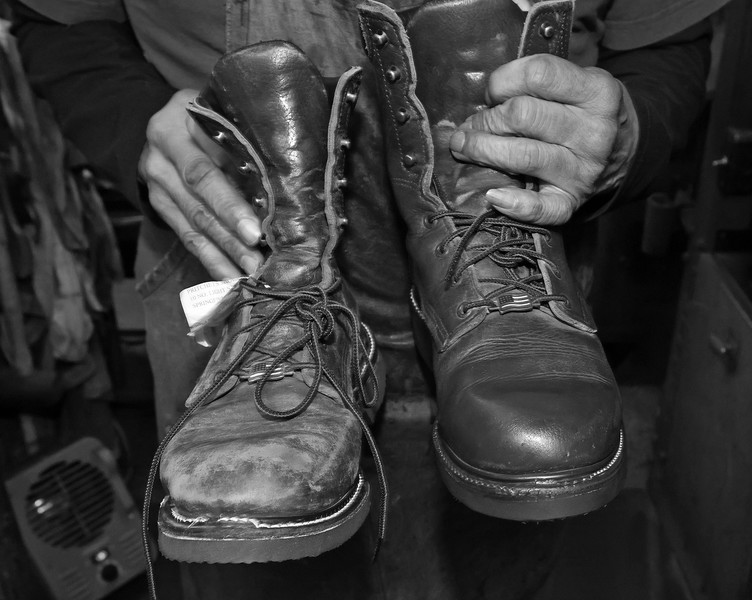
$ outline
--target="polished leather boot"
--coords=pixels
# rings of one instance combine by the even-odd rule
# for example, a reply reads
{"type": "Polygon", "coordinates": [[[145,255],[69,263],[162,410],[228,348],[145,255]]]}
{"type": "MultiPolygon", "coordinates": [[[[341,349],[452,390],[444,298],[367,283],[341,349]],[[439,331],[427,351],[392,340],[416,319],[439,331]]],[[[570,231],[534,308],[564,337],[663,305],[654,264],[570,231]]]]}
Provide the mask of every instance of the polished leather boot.
{"type": "Polygon", "coordinates": [[[452,494],[470,508],[489,515],[516,520],[546,520],[584,513],[600,507],[617,495],[623,480],[625,463],[619,391],[596,334],[595,325],[567,265],[559,231],[516,222],[491,209],[483,196],[494,187],[534,185],[502,172],[453,160],[448,141],[455,128],[484,104],[487,76],[497,67],[522,55],[545,52],[563,55],[567,49],[573,8],[571,1],[538,2],[526,13],[515,2],[492,0],[435,0],[399,17],[390,8],[370,0],[359,8],[365,48],[379,80],[389,155],[389,169],[399,208],[408,228],[407,245],[413,268],[415,309],[430,336],[426,352],[435,376],[438,409],[433,436],[441,475],[452,494]]]}
{"type": "Polygon", "coordinates": [[[237,296],[216,349],[186,403],[188,410],[161,445],[160,477],[167,494],[159,510],[159,549],[168,558],[187,562],[244,563],[285,560],[317,555],[339,545],[352,536],[366,518],[371,500],[370,488],[359,467],[363,436],[376,452],[367,426],[368,414],[381,403],[383,386],[372,336],[359,319],[357,309],[340,276],[333,254],[344,222],[342,191],[348,120],[359,89],[360,69],[351,69],[339,79],[331,106],[321,75],[297,47],[278,41],[243,48],[220,59],[208,84],[188,110],[205,132],[226,150],[238,169],[238,184],[261,218],[267,256],[259,274],[238,283],[237,296]]]}

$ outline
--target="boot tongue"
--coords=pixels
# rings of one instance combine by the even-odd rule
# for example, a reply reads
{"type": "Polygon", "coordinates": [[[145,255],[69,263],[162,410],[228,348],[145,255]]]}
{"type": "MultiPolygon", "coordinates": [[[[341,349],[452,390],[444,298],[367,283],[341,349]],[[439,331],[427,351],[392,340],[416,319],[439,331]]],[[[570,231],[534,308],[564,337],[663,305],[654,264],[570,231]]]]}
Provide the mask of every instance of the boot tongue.
{"type": "Polygon", "coordinates": [[[449,151],[449,139],[457,126],[478,110],[486,107],[485,96],[487,80],[492,71],[517,57],[519,44],[527,14],[511,0],[440,0],[426,3],[411,15],[405,29],[411,42],[417,78],[417,95],[427,112],[435,149],[434,172],[444,192],[450,208],[478,215],[489,209],[484,196],[488,189],[506,187],[522,187],[521,179],[491,169],[456,162],[449,151]]]}
{"type": "Polygon", "coordinates": [[[264,220],[261,226],[270,252],[259,276],[260,280],[275,288],[296,289],[322,282],[322,258],[329,236],[324,207],[324,175],[327,156],[327,131],[330,108],[322,77],[312,63],[297,47],[287,43],[272,42],[252,46],[225,56],[216,64],[207,88],[201,95],[211,106],[231,121],[259,152],[263,166],[261,174],[250,173],[241,184],[248,200],[255,199],[254,207],[264,220]]]}

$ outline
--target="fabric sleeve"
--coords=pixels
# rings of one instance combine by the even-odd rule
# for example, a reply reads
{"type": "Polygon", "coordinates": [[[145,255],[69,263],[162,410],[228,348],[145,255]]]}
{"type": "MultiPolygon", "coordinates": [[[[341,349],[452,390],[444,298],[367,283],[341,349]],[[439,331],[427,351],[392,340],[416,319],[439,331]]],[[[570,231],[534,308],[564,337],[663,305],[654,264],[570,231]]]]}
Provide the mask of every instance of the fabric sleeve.
{"type": "Polygon", "coordinates": [[[646,190],[660,172],[667,168],[672,154],[685,147],[692,124],[700,113],[705,101],[705,84],[710,62],[711,25],[707,19],[661,42],[647,47],[626,51],[602,50],[598,66],[608,71],[624,84],[633,102],[638,117],[639,133],[637,149],[626,178],[616,193],[593,198],[584,206],[577,219],[593,218],[615,205],[636,197],[646,190]]]}
{"type": "Polygon", "coordinates": [[[611,6],[605,19],[605,34],[601,44],[605,47],[614,50],[628,50],[648,46],[680,33],[706,18],[721,8],[728,0],[615,0],[611,6]]]}
{"type": "Polygon", "coordinates": [[[118,13],[112,12],[113,19],[84,21],[66,25],[39,13],[19,2],[14,2],[14,30],[30,84],[37,94],[49,102],[63,133],[86,158],[95,172],[109,179],[134,205],[139,206],[137,175],[138,160],[145,142],[146,126],[152,115],[164,106],[174,92],[152,65],[147,62],[129,25],[116,19],[118,13]]]}

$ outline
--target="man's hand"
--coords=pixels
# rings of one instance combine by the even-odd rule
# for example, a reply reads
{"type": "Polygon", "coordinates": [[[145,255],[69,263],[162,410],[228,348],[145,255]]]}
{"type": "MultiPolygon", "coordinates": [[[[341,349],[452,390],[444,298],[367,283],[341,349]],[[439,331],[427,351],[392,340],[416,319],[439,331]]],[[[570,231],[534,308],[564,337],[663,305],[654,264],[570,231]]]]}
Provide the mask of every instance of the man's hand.
{"type": "Polygon", "coordinates": [[[605,71],[597,68],[581,68],[563,59],[547,55],[535,55],[507,63],[492,73],[487,85],[487,108],[471,116],[451,137],[450,146],[455,158],[518,174],[534,176],[540,183],[538,191],[508,188],[488,191],[488,202],[502,213],[519,220],[544,225],[556,225],[566,223],[576,210],[594,194],[616,188],[623,180],[637,144],[637,117],[626,88],[605,71]]]}
{"type": "Polygon", "coordinates": [[[172,228],[189,251],[196,256],[215,279],[232,278],[254,273],[264,259],[256,247],[260,238],[260,222],[247,202],[221,169],[227,160],[226,154],[207,137],[185,111],[188,102],[196,97],[198,91],[185,89],[176,92],[164,108],[152,117],[147,128],[147,141],[139,162],[139,174],[148,186],[149,201],[168,226],[172,228]]]}

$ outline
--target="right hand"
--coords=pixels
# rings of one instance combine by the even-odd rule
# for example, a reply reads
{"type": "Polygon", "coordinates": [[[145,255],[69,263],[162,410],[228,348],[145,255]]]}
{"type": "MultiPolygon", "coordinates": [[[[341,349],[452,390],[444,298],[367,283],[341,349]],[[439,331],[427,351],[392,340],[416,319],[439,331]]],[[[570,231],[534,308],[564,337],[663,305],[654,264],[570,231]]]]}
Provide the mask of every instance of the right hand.
{"type": "Polygon", "coordinates": [[[187,249],[199,259],[211,276],[218,280],[254,274],[263,261],[263,257],[257,246],[260,239],[260,221],[245,198],[222,170],[230,157],[204,133],[186,112],[186,105],[199,94],[196,90],[184,89],[175,93],[167,104],[150,119],[147,129],[147,141],[139,161],[139,174],[148,187],[150,204],[169,227],[173,229],[187,249]]]}

